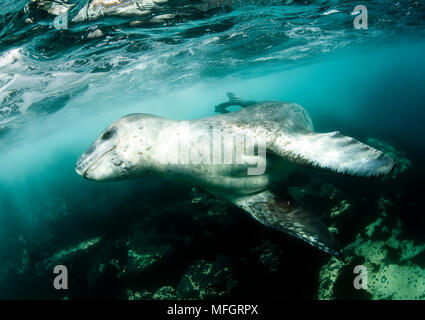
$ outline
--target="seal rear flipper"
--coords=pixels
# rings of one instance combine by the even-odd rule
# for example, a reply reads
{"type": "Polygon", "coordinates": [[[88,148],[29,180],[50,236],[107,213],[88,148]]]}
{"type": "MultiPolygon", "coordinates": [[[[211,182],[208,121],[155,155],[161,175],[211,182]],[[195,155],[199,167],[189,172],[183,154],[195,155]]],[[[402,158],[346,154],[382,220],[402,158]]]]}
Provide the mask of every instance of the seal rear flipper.
{"type": "Polygon", "coordinates": [[[240,106],[244,108],[257,103],[256,101],[252,101],[244,100],[237,96],[233,93],[231,92],[227,92],[227,95],[229,99],[229,101],[220,104],[215,106],[215,112],[217,112],[223,114],[231,112],[226,109],[226,108],[230,106],[240,106]]]}
{"type": "Polygon", "coordinates": [[[339,173],[360,176],[378,176],[386,174],[390,172],[394,165],[394,161],[382,152],[377,150],[350,137],[342,135],[340,132],[321,133],[317,133],[310,131],[304,132],[279,132],[270,144],[269,149],[272,152],[298,164],[339,173]]]}
{"type": "Polygon", "coordinates": [[[233,200],[233,203],[252,215],[258,221],[267,226],[281,230],[306,242],[313,246],[318,248],[343,260],[338,242],[322,221],[321,218],[310,210],[299,205],[289,195],[279,196],[268,190],[253,195],[241,197],[233,200]]]}

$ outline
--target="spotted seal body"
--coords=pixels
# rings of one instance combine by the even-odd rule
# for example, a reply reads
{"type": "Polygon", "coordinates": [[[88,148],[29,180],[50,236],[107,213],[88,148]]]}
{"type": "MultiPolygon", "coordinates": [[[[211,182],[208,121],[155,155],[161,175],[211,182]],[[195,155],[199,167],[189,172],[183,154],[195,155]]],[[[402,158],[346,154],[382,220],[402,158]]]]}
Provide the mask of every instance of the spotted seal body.
{"type": "Polygon", "coordinates": [[[298,204],[286,193],[272,191],[272,186],[277,182],[283,182],[299,165],[348,175],[371,176],[386,174],[391,170],[394,164],[392,159],[380,152],[352,138],[344,136],[338,132],[324,133],[314,133],[312,120],[305,109],[294,103],[272,102],[247,102],[229,93],[230,102],[215,107],[222,115],[188,121],[179,121],[146,114],[131,114],[117,120],[109,126],[77,162],[76,172],[89,180],[109,181],[140,178],[147,175],[156,175],[198,186],[218,197],[231,201],[265,225],[279,229],[297,237],[327,252],[339,256],[339,245],[333,236],[314,213],[298,204]],[[261,160],[265,161],[264,171],[250,176],[248,169],[258,168],[261,160]],[[226,113],[226,106],[239,103],[243,108],[236,112],[226,113]],[[257,148],[256,152],[247,153],[249,140],[257,148]],[[263,147],[263,157],[259,157],[263,147]],[[227,156],[232,161],[224,161],[227,156]]]}

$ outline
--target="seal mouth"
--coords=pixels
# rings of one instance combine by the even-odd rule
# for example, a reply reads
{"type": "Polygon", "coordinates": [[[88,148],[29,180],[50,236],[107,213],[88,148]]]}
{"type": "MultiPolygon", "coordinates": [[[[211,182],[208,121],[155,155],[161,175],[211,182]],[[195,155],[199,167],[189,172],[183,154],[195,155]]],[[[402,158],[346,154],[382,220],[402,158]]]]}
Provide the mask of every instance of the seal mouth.
{"type": "Polygon", "coordinates": [[[89,179],[88,175],[88,171],[100,160],[106,155],[111,152],[116,148],[116,144],[115,146],[103,153],[101,156],[94,160],[90,159],[87,159],[88,155],[92,153],[93,152],[91,152],[87,154],[87,152],[82,155],[77,162],[76,165],[75,169],[76,173],[86,179],[89,179]]]}
{"type": "Polygon", "coordinates": [[[76,165],[75,170],[77,174],[84,177],[85,179],[86,175],[86,170],[84,170],[80,163],[79,159],[76,165]]]}
{"type": "Polygon", "coordinates": [[[81,176],[87,179],[87,171],[98,161],[96,160],[89,164],[88,163],[87,161],[82,161],[85,159],[81,159],[84,157],[81,157],[77,162],[75,169],[76,173],[81,176]]]}

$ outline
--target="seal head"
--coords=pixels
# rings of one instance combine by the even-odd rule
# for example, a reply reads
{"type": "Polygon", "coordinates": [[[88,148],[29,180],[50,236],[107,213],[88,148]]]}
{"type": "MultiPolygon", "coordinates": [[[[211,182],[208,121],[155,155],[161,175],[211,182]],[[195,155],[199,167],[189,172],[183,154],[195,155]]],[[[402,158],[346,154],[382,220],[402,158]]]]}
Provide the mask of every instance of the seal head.
{"type": "Polygon", "coordinates": [[[98,181],[114,181],[126,179],[138,178],[149,171],[149,161],[145,158],[142,166],[134,164],[141,164],[140,159],[151,146],[150,139],[145,139],[153,132],[146,133],[148,127],[146,123],[157,117],[143,114],[131,114],[117,120],[106,128],[94,142],[81,156],[77,162],[75,170],[80,175],[87,179],[98,181]]]}
{"type": "Polygon", "coordinates": [[[119,156],[115,151],[115,150],[119,144],[120,129],[116,125],[112,124],[100,136],[81,156],[77,162],[76,167],[76,172],[80,175],[88,179],[95,180],[112,180],[113,175],[111,174],[114,170],[114,167],[122,162],[119,156]]]}

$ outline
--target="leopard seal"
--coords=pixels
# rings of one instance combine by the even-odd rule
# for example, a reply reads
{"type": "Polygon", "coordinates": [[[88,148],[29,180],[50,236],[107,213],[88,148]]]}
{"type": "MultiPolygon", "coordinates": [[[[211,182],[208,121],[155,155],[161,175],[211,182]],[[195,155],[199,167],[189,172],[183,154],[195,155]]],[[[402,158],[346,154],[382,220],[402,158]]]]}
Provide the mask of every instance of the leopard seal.
{"type": "Polygon", "coordinates": [[[343,174],[369,177],[387,174],[394,167],[394,161],[384,153],[339,132],[321,133],[314,132],[312,119],[305,109],[298,104],[275,101],[245,101],[228,92],[229,101],[215,107],[219,115],[188,121],[179,121],[148,114],[129,114],[117,120],[107,127],[76,163],[76,172],[87,179],[99,181],[111,181],[140,178],[149,175],[159,176],[197,186],[218,197],[230,201],[266,226],[277,228],[337,257],[341,256],[338,242],[319,217],[308,208],[296,203],[287,192],[274,190],[273,186],[286,181],[292,172],[301,166],[343,174]],[[262,160],[266,167],[254,174],[249,174],[248,169],[259,168],[262,160]],[[232,105],[238,105],[243,108],[235,112],[228,112],[226,108],[232,105]],[[223,162],[226,152],[232,155],[232,161],[223,162]],[[219,139],[210,134],[214,130],[219,134],[219,139]],[[218,148],[210,148],[218,140],[218,148]],[[214,149],[215,153],[204,152],[214,149]],[[247,141],[254,141],[249,147],[247,141]],[[235,162],[238,157],[243,161],[235,162]]]}

